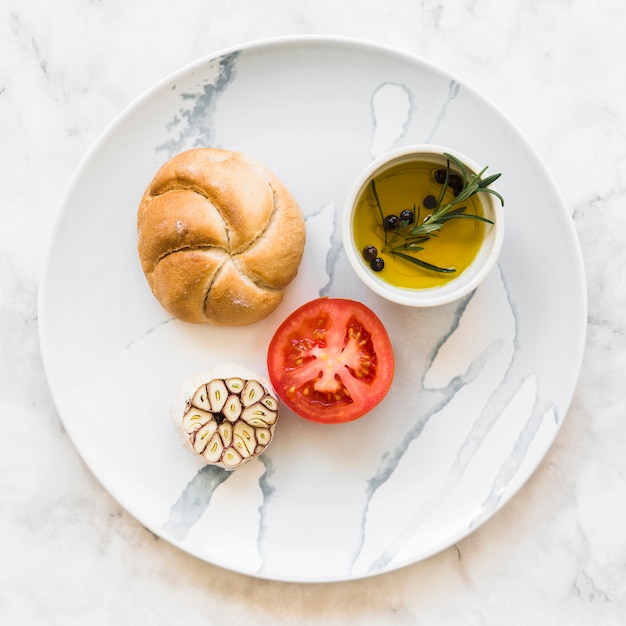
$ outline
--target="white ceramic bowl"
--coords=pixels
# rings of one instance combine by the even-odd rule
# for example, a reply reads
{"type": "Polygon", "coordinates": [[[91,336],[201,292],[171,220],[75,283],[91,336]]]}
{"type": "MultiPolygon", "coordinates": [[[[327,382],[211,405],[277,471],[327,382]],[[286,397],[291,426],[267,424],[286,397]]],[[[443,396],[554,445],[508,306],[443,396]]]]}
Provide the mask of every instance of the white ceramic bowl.
{"type": "MultiPolygon", "coordinates": [[[[362,192],[374,177],[379,176],[392,167],[413,161],[431,160],[445,169],[447,160],[443,153],[448,153],[460,160],[466,168],[469,175],[480,172],[483,168],[466,156],[453,149],[441,146],[427,144],[423,145],[410,145],[396,149],[375,160],[361,173],[353,184],[346,198],[342,221],[342,234],[343,244],[349,263],[359,278],[377,294],[393,302],[414,307],[429,307],[446,304],[462,297],[474,290],[495,266],[502,246],[504,231],[504,213],[499,199],[489,193],[479,192],[476,197],[480,200],[486,217],[493,221],[493,225],[486,225],[485,236],[477,255],[467,269],[444,285],[435,287],[421,288],[405,288],[393,285],[383,279],[379,273],[372,270],[354,241],[353,217],[357,202],[362,192]]],[[[483,178],[498,172],[490,169],[485,172],[483,178]]],[[[452,169],[457,170],[453,163],[452,169]]]]}

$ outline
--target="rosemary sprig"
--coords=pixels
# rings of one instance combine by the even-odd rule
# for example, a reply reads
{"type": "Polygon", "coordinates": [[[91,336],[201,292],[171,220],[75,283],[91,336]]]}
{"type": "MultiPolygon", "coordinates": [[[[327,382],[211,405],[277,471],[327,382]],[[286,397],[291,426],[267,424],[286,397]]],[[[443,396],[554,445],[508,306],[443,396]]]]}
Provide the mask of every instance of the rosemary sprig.
{"type": "Polygon", "coordinates": [[[445,224],[454,219],[470,219],[493,224],[492,220],[482,216],[465,213],[467,207],[464,203],[478,192],[485,192],[496,196],[504,206],[504,200],[501,195],[488,187],[500,177],[500,173],[481,178],[488,168],[484,168],[477,174],[468,175],[465,165],[451,154],[443,153],[447,160],[444,180],[441,192],[432,213],[419,222],[419,212],[414,205],[414,226],[407,220],[401,221],[397,230],[390,231],[384,228],[384,215],[374,180],[371,181],[371,189],[383,223],[384,243],[382,252],[390,253],[425,269],[441,273],[454,273],[456,268],[444,268],[431,264],[408,253],[416,253],[424,250],[423,244],[432,237],[436,237],[445,224]],[[447,202],[443,201],[450,186],[451,162],[460,170],[462,185],[454,198],[447,202]],[[388,239],[389,232],[393,235],[388,239]]]}

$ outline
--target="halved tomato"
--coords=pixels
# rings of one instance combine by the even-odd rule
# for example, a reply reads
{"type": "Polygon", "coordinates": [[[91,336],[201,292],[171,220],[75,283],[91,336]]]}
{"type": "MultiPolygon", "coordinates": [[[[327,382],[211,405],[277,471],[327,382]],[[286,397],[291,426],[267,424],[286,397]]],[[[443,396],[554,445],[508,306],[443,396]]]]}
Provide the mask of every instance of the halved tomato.
{"type": "Polygon", "coordinates": [[[267,360],[269,376],[276,392],[285,404],[303,418],[317,422],[336,423],[354,420],[364,415],[382,400],[390,388],[394,371],[394,360],[391,341],[380,319],[367,307],[361,303],[347,299],[319,298],[308,303],[293,312],[278,328],[269,345],[267,360]]]}

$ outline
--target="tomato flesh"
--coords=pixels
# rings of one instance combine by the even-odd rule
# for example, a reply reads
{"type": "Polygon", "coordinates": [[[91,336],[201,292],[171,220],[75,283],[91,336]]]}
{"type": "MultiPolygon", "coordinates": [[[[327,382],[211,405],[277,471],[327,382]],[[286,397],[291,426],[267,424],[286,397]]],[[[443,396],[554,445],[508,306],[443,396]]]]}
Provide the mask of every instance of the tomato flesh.
{"type": "Polygon", "coordinates": [[[392,382],[394,366],[392,346],[383,324],[371,310],[361,303],[347,299],[319,298],[297,309],[279,327],[271,340],[268,351],[268,373],[276,392],[286,405],[299,415],[313,421],[331,423],[351,421],[360,417],[377,405],[386,394],[392,382]]]}

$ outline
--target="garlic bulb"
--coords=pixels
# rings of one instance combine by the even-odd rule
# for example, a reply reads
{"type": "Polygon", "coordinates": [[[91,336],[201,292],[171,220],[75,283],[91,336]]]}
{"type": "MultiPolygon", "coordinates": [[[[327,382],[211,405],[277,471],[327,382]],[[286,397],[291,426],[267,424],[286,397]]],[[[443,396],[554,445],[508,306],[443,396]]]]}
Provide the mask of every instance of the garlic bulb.
{"type": "Polygon", "coordinates": [[[193,451],[207,463],[217,465],[229,470],[235,469],[263,452],[271,441],[278,417],[278,402],[269,382],[259,376],[235,366],[219,368],[198,375],[187,381],[182,392],[186,396],[182,419],[178,412],[178,419],[193,451]],[[228,375],[227,371],[234,372],[242,375],[228,375]]]}

